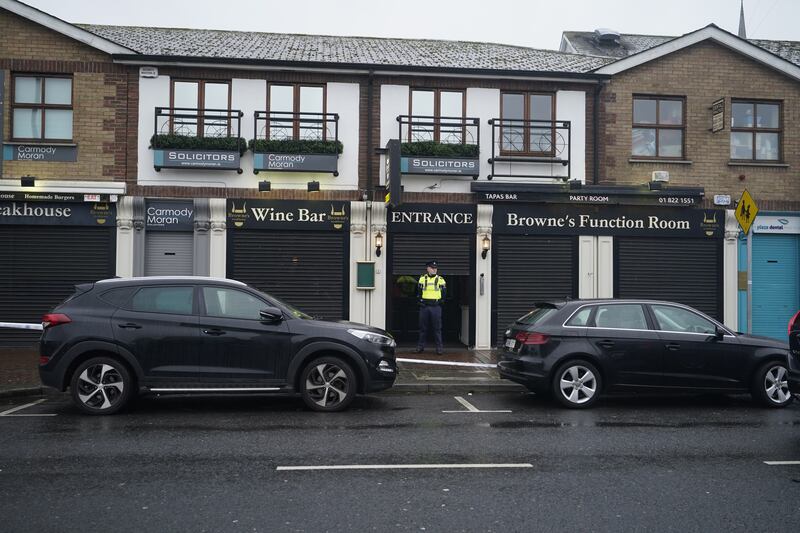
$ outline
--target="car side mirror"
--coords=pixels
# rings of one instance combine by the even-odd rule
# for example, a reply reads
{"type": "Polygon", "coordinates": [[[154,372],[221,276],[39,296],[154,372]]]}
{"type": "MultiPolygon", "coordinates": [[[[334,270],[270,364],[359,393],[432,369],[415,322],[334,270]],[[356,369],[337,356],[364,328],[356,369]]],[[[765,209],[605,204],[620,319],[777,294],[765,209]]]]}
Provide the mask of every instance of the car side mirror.
{"type": "Polygon", "coordinates": [[[279,322],[283,320],[283,312],[279,308],[275,307],[268,307],[261,310],[260,313],[262,320],[270,322],[279,322]]]}
{"type": "Polygon", "coordinates": [[[716,340],[721,340],[724,338],[725,332],[723,329],[718,326],[715,327],[714,338],[716,340]]]}

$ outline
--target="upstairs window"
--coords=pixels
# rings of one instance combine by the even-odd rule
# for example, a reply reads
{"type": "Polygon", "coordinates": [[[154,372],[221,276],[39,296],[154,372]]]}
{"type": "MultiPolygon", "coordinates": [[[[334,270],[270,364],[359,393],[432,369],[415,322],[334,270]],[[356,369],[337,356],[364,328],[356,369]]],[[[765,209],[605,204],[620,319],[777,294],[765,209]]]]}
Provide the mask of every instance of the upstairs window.
{"type": "Polygon", "coordinates": [[[179,135],[207,137],[225,137],[230,136],[231,125],[229,120],[230,108],[230,83],[225,81],[172,80],[171,105],[173,113],[170,125],[170,132],[179,135]],[[216,115],[223,118],[214,118],[216,115]]]}
{"type": "Polygon", "coordinates": [[[684,116],[684,98],[645,96],[634,96],[633,101],[632,142],[632,158],[643,158],[683,159],[684,155],[685,121],[684,116]]]}
{"type": "Polygon", "coordinates": [[[552,156],[554,152],[555,124],[555,98],[553,94],[547,93],[508,92],[501,95],[501,152],[539,156],[552,156]]]}
{"type": "Polygon", "coordinates": [[[325,117],[326,109],[326,87],[321,85],[281,84],[270,84],[268,90],[268,108],[269,117],[268,138],[275,140],[309,140],[313,141],[324,140],[335,137],[325,117]]]}
{"type": "Polygon", "coordinates": [[[72,78],[65,76],[35,76],[19,74],[13,76],[12,91],[12,136],[15,141],[53,141],[64,142],[71,141],[73,137],[73,103],[72,78]]]}
{"type": "Polygon", "coordinates": [[[406,140],[410,142],[419,142],[432,141],[453,144],[460,144],[465,142],[465,127],[463,120],[465,113],[465,95],[464,91],[432,89],[412,89],[410,97],[410,108],[409,113],[411,117],[406,140]]]}
{"type": "Polygon", "coordinates": [[[731,129],[730,156],[731,160],[761,162],[780,161],[782,156],[781,151],[782,128],[781,119],[781,104],[776,102],[765,102],[733,100],[731,108],[731,129]]]}

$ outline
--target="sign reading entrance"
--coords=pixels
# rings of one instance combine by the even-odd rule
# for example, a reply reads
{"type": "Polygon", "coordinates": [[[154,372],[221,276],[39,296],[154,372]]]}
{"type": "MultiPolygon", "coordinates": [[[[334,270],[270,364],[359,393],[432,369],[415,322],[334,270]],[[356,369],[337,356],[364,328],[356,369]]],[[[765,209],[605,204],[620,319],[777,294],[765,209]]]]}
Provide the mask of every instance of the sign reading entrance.
{"type": "Polygon", "coordinates": [[[193,169],[236,170],[240,170],[240,156],[238,151],[202,150],[170,149],[154,149],[154,166],[157,171],[163,168],[172,169],[179,169],[184,168],[193,169]]]}
{"type": "Polygon", "coordinates": [[[712,133],[716,133],[720,131],[724,130],[724,121],[725,99],[723,98],[712,103],[711,109],[712,113],[712,125],[711,129],[712,133]]]}
{"type": "Polygon", "coordinates": [[[447,158],[443,157],[405,156],[401,158],[401,172],[405,174],[426,174],[449,175],[478,176],[480,171],[479,158],[447,158]]]}
{"type": "Polygon", "coordinates": [[[474,233],[476,229],[476,204],[404,204],[399,207],[390,209],[388,215],[388,227],[390,232],[450,233],[474,233]]]}
{"type": "Polygon", "coordinates": [[[349,201],[321,201],[317,202],[299,201],[280,201],[249,199],[229,199],[227,203],[227,216],[230,227],[240,229],[289,229],[312,230],[340,230],[349,227],[349,201]]]}
{"type": "Polygon", "coordinates": [[[746,235],[749,231],[758,213],[758,208],[749,192],[745,189],[737,204],[735,214],[740,226],[746,235]]]}
{"type": "Polygon", "coordinates": [[[116,204],[107,202],[91,203],[62,203],[15,201],[0,201],[0,224],[45,225],[114,226],[116,219],[116,204]]]}
{"type": "Polygon", "coordinates": [[[7,143],[3,145],[3,159],[7,161],[24,161],[47,162],[73,162],[77,161],[77,146],[38,144],[7,143]]]}
{"type": "Polygon", "coordinates": [[[193,231],[194,205],[192,201],[166,200],[146,200],[145,216],[146,231],[193,231]]]}
{"type": "Polygon", "coordinates": [[[338,174],[338,154],[296,154],[274,153],[254,153],[254,171],[277,171],[300,172],[321,172],[338,174]]]}

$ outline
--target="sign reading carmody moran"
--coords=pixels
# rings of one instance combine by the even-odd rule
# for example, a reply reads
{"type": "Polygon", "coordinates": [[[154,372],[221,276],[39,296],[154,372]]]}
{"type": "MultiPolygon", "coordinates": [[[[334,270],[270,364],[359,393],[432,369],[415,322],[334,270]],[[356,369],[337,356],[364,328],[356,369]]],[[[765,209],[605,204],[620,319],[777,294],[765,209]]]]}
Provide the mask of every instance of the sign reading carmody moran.
{"type": "Polygon", "coordinates": [[[48,162],[73,162],[77,161],[77,146],[71,145],[53,145],[37,144],[5,143],[3,146],[3,159],[7,161],[25,161],[48,162]]]}
{"type": "Polygon", "coordinates": [[[249,199],[229,199],[227,203],[227,216],[229,228],[238,229],[342,230],[349,227],[349,213],[350,207],[348,201],[280,201],[249,199]]]}
{"type": "Polygon", "coordinates": [[[725,220],[725,210],[628,206],[556,205],[552,204],[526,205],[495,204],[493,214],[493,231],[498,233],[567,235],[640,236],[653,236],[718,238],[723,236],[725,220]]]}
{"type": "Polygon", "coordinates": [[[194,209],[194,203],[190,200],[186,201],[176,200],[147,200],[145,210],[146,217],[145,220],[147,231],[193,231],[194,209]]]}
{"type": "Polygon", "coordinates": [[[254,153],[254,172],[265,171],[306,172],[318,172],[331,173],[338,175],[338,154],[297,154],[275,153],[254,153]]]}

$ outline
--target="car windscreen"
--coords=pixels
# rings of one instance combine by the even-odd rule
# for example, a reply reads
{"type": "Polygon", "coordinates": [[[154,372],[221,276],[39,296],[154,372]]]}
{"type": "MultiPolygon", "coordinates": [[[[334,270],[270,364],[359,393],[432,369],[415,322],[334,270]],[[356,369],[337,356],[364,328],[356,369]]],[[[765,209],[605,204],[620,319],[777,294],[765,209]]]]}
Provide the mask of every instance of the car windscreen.
{"type": "Polygon", "coordinates": [[[537,305],[534,309],[516,321],[517,324],[530,325],[534,325],[540,323],[557,311],[557,307],[546,305],[537,305]]]}

